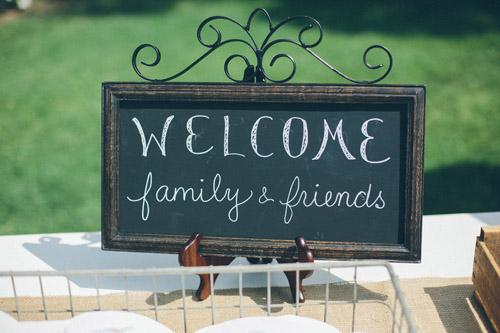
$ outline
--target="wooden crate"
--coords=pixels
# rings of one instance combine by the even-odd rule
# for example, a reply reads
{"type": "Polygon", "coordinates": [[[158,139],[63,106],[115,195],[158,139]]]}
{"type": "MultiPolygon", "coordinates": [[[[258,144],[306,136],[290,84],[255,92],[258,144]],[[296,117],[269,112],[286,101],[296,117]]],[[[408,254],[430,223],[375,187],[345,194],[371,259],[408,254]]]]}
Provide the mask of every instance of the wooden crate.
{"type": "Polygon", "coordinates": [[[486,227],[482,227],[480,235],[477,239],[475,252],[473,272],[473,284],[476,297],[482,305],[487,315],[496,331],[500,333],[500,269],[499,265],[500,259],[500,226],[490,226],[486,227]]]}

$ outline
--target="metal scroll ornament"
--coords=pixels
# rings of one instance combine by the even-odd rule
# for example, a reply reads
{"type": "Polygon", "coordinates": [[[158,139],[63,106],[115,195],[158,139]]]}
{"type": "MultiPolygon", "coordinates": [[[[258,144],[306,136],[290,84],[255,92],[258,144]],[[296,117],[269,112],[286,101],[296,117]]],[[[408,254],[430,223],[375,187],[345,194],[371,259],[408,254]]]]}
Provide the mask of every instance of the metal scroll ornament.
{"type": "Polygon", "coordinates": [[[391,54],[385,46],[375,45],[368,47],[363,55],[363,61],[366,67],[373,70],[381,68],[383,64],[372,66],[367,61],[367,54],[374,49],[380,49],[388,56],[389,64],[384,74],[375,80],[367,81],[359,81],[344,74],[329,64],[311,50],[322,42],[323,32],[321,25],[316,19],[308,16],[299,16],[287,18],[274,27],[266,9],[258,8],[252,12],[248,19],[246,26],[228,17],[222,16],[215,16],[205,19],[198,28],[197,33],[198,42],[209,49],[195,61],[177,74],[161,79],[153,79],[145,76],[138,68],[137,61],[138,54],[145,48],[152,48],[156,53],[156,58],[152,63],[141,62],[143,66],[153,67],[159,64],[162,55],[156,46],[149,44],[142,44],[135,49],[132,58],[132,65],[137,75],[146,80],[156,82],[164,82],[172,80],[184,74],[217,49],[227,44],[240,43],[249,47],[256,56],[256,66],[252,65],[248,58],[240,54],[235,54],[228,57],[224,64],[224,70],[227,77],[234,82],[263,82],[268,81],[276,83],[283,83],[292,79],[296,71],[296,63],[290,55],[282,53],[275,55],[269,63],[271,67],[279,60],[283,59],[289,61],[291,65],[291,72],[286,78],[279,80],[273,79],[266,73],[263,62],[263,58],[272,47],[280,43],[288,43],[302,48],[331,70],[345,79],[355,83],[366,84],[372,84],[382,80],[391,72],[393,62],[391,54]],[[253,19],[258,12],[263,13],[269,22],[269,32],[259,47],[255,39],[250,32],[250,27],[253,19]],[[223,20],[231,22],[244,31],[248,39],[223,39],[221,31],[214,26],[217,20],[223,20]],[[278,29],[293,22],[305,24],[299,32],[296,40],[292,39],[273,38],[278,29]],[[246,64],[243,80],[237,79],[229,73],[229,64],[236,59],[242,59],[246,64]],[[217,38],[215,42],[209,43],[202,38],[202,32],[208,25],[216,34],[217,38]],[[303,39],[304,33],[311,30],[317,30],[318,34],[317,40],[313,43],[306,43],[303,39]]]}

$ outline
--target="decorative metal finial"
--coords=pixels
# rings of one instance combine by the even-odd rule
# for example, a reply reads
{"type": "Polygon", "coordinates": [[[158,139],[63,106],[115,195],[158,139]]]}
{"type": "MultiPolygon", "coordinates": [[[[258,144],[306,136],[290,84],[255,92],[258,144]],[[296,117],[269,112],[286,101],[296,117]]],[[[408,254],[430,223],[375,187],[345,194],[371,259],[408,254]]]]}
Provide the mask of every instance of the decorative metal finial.
{"type": "Polygon", "coordinates": [[[172,76],[162,79],[151,79],[142,74],[137,65],[137,57],[141,50],[145,48],[152,48],[156,53],[156,58],[154,62],[150,63],[141,62],[142,65],[152,67],[158,65],[161,59],[161,54],[159,50],[156,46],[149,44],[143,44],[137,47],[134,52],[132,58],[132,65],[136,73],[142,78],[149,81],[158,82],[164,82],[172,80],[184,74],[218,48],[227,44],[234,43],[242,43],[250,48],[254,52],[257,62],[254,67],[245,55],[237,54],[229,56],[226,60],[224,66],[224,70],[227,77],[234,82],[261,82],[270,81],[276,83],[283,83],[292,79],[296,71],[296,64],[294,60],[290,55],[282,53],[275,55],[268,65],[272,67],[278,59],[285,58],[289,60],[292,65],[292,71],[285,79],[279,80],[275,80],[268,76],[264,68],[263,61],[263,57],[271,47],[279,43],[289,43],[298,46],[305,50],[331,70],[345,79],[355,83],[366,84],[372,84],[382,80],[391,72],[393,62],[391,54],[388,49],[383,46],[378,45],[374,45],[367,48],[363,55],[363,61],[366,67],[370,69],[378,69],[384,66],[381,64],[373,66],[368,63],[366,59],[368,53],[373,49],[380,49],[386,53],[389,59],[389,64],[385,73],[377,79],[370,81],[362,81],[356,80],[344,74],[332,66],[316,54],[311,49],[315,47],[322,41],[323,31],[319,22],[314,18],[307,16],[298,16],[285,19],[277,25],[273,26],[270,16],[266,10],[262,8],[258,8],[253,11],[249,17],[246,26],[228,17],[222,16],[215,16],[205,19],[198,28],[197,33],[198,41],[209,50],[180,72],[172,76]],[[250,31],[250,25],[255,15],[261,11],[267,18],[269,25],[269,31],[260,48],[250,31]],[[223,40],[221,32],[212,25],[217,20],[225,20],[233,23],[243,30],[250,40],[236,39],[231,39],[223,40]],[[289,23],[304,20],[306,25],[298,32],[297,40],[289,39],[271,39],[278,29],[289,23]],[[242,59],[247,65],[244,77],[242,80],[235,79],[229,72],[228,68],[231,61],[237,58],[242,59]],[[319,32],[319,37],[314,43],[310,44],[303,42],[303,33],[315,27],[319,32]],[[216,41],[212,43],[205,42],[201,36],[203,30],[207,25],[216,33],[217,37],[216,41]]]}

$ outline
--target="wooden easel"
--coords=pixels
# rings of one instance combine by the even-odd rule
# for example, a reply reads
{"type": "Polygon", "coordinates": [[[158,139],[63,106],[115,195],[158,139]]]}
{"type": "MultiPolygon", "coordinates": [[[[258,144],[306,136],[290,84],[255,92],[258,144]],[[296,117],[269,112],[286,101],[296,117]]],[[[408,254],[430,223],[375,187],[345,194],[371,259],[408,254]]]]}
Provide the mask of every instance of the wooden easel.
{"type": "MultiPolygon", "coordinates": [[[[209,266],[220,266],[229,265],[236,257],[202,256],[199,253],[199,246],[203,236],[199,233],[193,233],[189,241],[179,250],[179,265],[188,267],[209,266]]],[[[299,279],[297,282],[297,276],[295,271],[286,271],[284,272],[288,280],[294,302],[296,302],[296,290],[298,282],[299,294],[299,303],[305,302],[305,298],[303,294],[302,285],[302,280],[311,276],[314,270],[299,271],[299,279]]],[[[302,236],[295,238],[298,254],[298,260],[290,259],[277,259],[278,263],[310,262],[314,262],[313,255],[302,236]]],[[[195,296],[200,300],[204,300],[209,297],[211,293],[210,278],[210,274],[199,274],[200,278],[200,283],[195,296]]],[[[213,280],[214,284],[219,274],[214,274],[213,280]]]]}

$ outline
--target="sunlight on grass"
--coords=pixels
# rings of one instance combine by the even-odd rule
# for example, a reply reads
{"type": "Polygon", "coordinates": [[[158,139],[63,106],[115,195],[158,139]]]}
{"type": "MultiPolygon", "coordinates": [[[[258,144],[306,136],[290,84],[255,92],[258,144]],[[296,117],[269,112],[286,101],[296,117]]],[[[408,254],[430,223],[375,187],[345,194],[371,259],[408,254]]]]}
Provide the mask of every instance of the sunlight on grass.
{"type": "MultiPolygon", "coordinates": [[[[162,53],[162,62],[147,73],[159,77],[167,77],[183,69],[207,50],[196,40],[196,28],[206,18],[213,15],[227,15],[245,24],[250,12],[257,6],[270,7],[275,25],[295,9],[269,1],[258,2],[220,1],[175,1],[159,10],[131,13],[90,14],[60,11],[28,14],[0,24],[0,61],[3,73],[0,82],[0,216],[0,234],[85,231],[100,230],[100,139],[101,81],[140,81],[131,67],[131,54],[141,43],[151,43],[159,47],[162,53]]],[[[425,84],[427,88],[425,172],[431,173],[427,185],[435,194],[462,183],[462,179],[439,181],[447,174],[438,172],[451,168],[453,177],[472,177],[471,168],[481,166],[482,178],[473,186],[479,194],[489,198],[469,208],[475,210],[500,210],[500,139],[500,104],[498,84],[500,77],[500,29],[495,29],[453,35],[412,32],[388,32],[382,26],[377,29],[338,29],[335,22],[319,20],[325,30],[323,42],[313,51],[344,73],[358,79],[371,79],[379,76],[362,66],[362,53],[371,44],[382,44],[390,49],[394,58],[394,69],[383,84],[425,84]],[[468,170],[453,167],[467,164],[468,170]]],[[[289,52],[297,62],[297,72],[293,83],[347,83],[297,47],[283,50],[277,47],[275,52],[289,52]]],[[[177,81],[210,81],[229,82],[223,71],[224,60],[230,55],[246,49],[219,49],[198,66],[177,81]]],[[[426,201],[426,212],[436,213],[453,211],[449,202],[438,205],[433,201],[426,201]]],[[[290,65],[283,61],[268,71],[278,78],[287,77],[290,65]]],[[[264,34],[267,27],[263,17],[257,17],[254,23],[257,34],[264,34]]],[[[374,52],[369,59],[370,63],[386,62],[384,56],[374,52]]],[[[243,67],[234,62],[230,70],[236,77],[243,67]]],[[[453,201],[458,212],[468,208],[458,201],[453,201]]],[[[294,15],[308,14],[299,9],[294,15]]],[[[490,24],[487,15],[483,24],[490,24]]]]}

